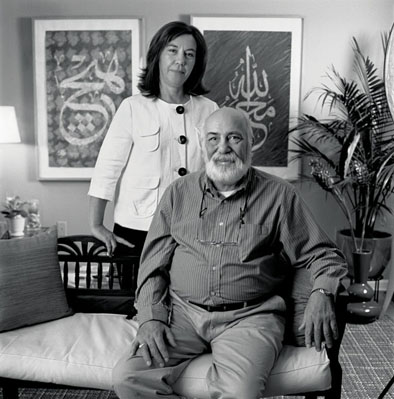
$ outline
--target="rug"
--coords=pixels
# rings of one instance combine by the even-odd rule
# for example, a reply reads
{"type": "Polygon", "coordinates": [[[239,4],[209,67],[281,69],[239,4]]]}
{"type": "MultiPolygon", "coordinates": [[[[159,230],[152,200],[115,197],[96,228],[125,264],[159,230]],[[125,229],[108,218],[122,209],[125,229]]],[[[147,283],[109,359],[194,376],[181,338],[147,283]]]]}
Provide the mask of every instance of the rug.
{"type": "MultiPolygon", "coordinates": [[[[342,366],[343,372],[342,399],[377,399],[379,395],[394,374],[394,324],[393,320],[386,316],[381,319],[369,324],[360,325],[356,324],[347,324],[344,337],[342,342],[340,354],[340,362],[342,366]]],[[[385,396],[384,399],[394,399],[394,386],[385,396]]],[[[280,396],[270,399],[283,399],[287,397],[280,396]]],[[[294,395],[293,399],[301,399],[302,397],[294,395]]]]}
{"type": "MultiPolygon", "coordinates": [[[[343,384],[343,397],[347,399],[377,399],[380,393],[394,374],[394,323],[389,317],[385,317],[380,320],[367,325],[357,325],[351,324],[347,325],[345,334],[341,348],[340,360],[343,370],[344,379],[343,384]]],[[[394,390],[393,388],[386,394],[385,399],[394,399],[394,390]]]]}
{"type": "MultiPolygon", "coordinates": [[[[340,359],[343,370],[343,380],[342,399],[377,399],[380,393],[394,374],[394,323],[388,316],[382,319],[366,325],[347,324],[341,348],[340,359]]],[[[112,392],[102,391],[58,390],[30,389],[26,388],[21,390],[20,399],[117,399],[116,395],[112,392]]],[[[394,386],[386,395],[384,399],[394,399],[394,386]]],[[[286,397],[277,397],[274,399],[281,399],[286,397]]],[[[302,397],[291,397],[297,399],[302,397]]]]}

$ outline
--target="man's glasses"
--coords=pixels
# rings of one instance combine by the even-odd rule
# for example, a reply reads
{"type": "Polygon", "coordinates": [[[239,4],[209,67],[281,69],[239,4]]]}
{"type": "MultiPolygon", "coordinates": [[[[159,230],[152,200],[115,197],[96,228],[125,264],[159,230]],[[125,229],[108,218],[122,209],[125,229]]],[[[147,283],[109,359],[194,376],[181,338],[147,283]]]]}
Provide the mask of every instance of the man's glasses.
{"type": "MultiPolygon", "coordinates": [[[[196,241],[203,245],[220,247],[221,246],[237,246],[239,242],[231,241],[225,241],[205,240],[199,239],[198,234],[198,229],[197,234],[196,241]]],[[[204,215],[207,209],[205,202],[205,198],[207,189],[205,184],[203,191],[200,207],[199,214],[200,223],[204,219],[204,215]]],[[[239,230],[241,229],[241,225],[245,223],[244,219],[246,212],[247,202],[248,198],[248,194],[247,194],[244,202],[244,206],[240,208],[239,225],[239,230]]]]}

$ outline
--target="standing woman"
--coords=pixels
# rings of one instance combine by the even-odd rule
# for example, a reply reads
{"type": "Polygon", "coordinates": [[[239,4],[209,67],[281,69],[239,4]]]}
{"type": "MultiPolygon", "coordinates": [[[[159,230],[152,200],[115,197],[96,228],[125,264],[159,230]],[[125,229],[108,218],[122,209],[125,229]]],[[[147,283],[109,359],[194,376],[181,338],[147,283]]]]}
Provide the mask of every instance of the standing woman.
{"type": "Polygon", "coordinates": [[[218,108],[217,104],[202,95],[208,93],[201,83],[206,68],[207,50],[204,38],[197,28],[182,22],[170,22],[159,29],[152,39],[147,56],[147,65],[140,77],[138,87],[141,93],[124,99],[117,110],[103,143],[97,160],[89,190],[90,204],[89,218],[92,234],[106,245],[109,254],[113,254],[116,248],[118,254],[140,254],[155,210],[164,191],[169,184],[179,177],[202,168],[203,162],[198,135],[198,129],[212,112],[218,108]],[[107,201],[114,201],[114,229],[112,233],[103,223],[107,201]]]}

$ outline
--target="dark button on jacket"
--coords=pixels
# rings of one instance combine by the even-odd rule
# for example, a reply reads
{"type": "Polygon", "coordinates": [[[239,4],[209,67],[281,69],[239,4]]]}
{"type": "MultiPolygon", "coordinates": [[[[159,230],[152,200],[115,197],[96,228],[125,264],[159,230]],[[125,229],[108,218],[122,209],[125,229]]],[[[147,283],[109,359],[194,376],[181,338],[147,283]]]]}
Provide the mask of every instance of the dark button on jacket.
{"type": "Polygon", "coordinates": [[[186,168],[182,167],[178,169],[178,174],[181,176],[183,176],[187,174],[187,172],[186,168]]]}
{"type": "Polygon", "coordinates": [[[181,144],[185,144],[187,141],[187,137],[183,135],[180,135],[178,139],[178,142],[181,144]]]}

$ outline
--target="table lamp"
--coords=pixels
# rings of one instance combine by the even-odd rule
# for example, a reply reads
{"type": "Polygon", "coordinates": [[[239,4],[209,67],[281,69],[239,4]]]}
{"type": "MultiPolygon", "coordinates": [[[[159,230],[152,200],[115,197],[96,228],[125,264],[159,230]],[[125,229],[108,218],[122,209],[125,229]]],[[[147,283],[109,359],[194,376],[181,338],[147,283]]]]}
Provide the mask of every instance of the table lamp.
{"type": "Polygon", "coordinates": [[[0,144],[5,143],[20,143],[21,141],[16,118],[15,107],[11,106],[0,106],[0,144]]]}

